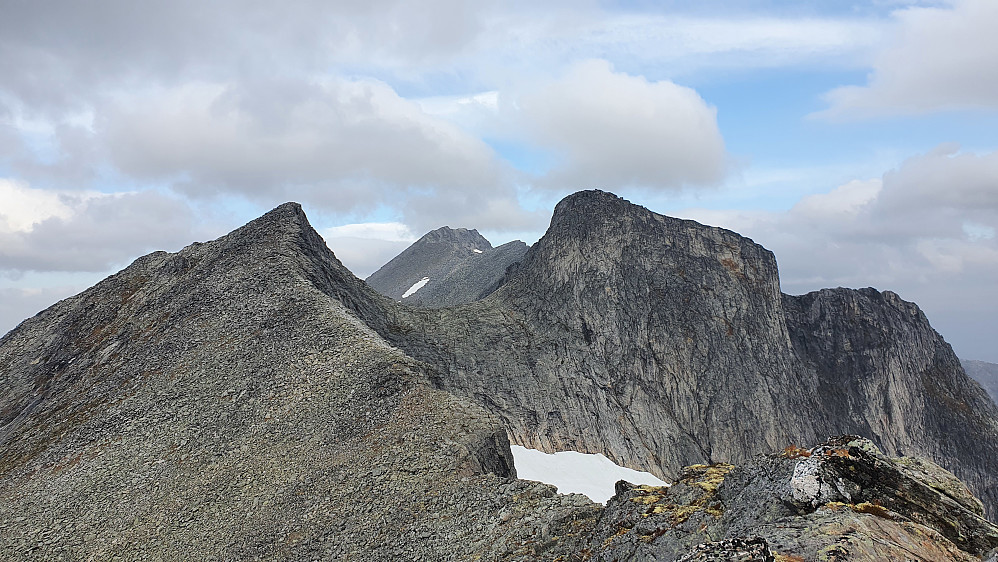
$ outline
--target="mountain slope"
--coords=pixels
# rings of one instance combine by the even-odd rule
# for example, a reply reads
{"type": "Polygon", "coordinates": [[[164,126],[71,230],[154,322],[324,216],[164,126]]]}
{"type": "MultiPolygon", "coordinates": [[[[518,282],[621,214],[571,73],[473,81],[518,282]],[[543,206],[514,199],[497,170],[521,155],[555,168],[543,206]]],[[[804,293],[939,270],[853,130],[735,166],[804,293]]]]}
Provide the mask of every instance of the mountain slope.
{"type": "Polygon", "coordinates": [[[458,263],[449,274],[435,283],[431,282],[408,298],[403,299],[404,303],[430,307],[452,306],[469,303],[483,298],[495,290],[504,277],[506,269],[521,261],[526,253],[528,248],[526,244],[519,240],[509,242],[498,247],[475,254],[458,263]]]}
{"type": "Polygon", "coordinates": [[[445,226],[426,234],[366,279],[367,284],[380,293],[399,302],[411,287],[425,277],[429,278],[430,282],[435,283],[448,275],[460,263],[477,253],[492,249],[491,244],[475,230],[449,228],[445,226]]]}
{"type": "MultiPolygon", "coordinates": [[[[738,466],[701,464],[680,470],[673,488],[620,486],[605,510],[579,495],[556,496],[550,486],[515,479],[508,442],[495,412],[513,430],[553,447],[562,439],[672,461],[654,446],[666,441],[699,453],[736,455],[745,443],[723,441],[759,422],[758,440],[792,434],[752,410],[769,394],[783,423],[821,417],[819,412],[780,413],[781,403],[796,393],[725,368],[781,367],[781,350],[807,345],[815,365],[825,349],[804,332],[823,320],[803,313],[777,336],[758,333],[782,318],[767,251],[729,232],[661,217],[596,191],[566,199],[555,214],[555,228],[491,297],[461,307],[430,309],[402,306],[376,293],[340,265],[294,203],[282,206],[219,240],[146,256],[105,281],[40,313],[0,339],[0,559],[317,560],[711,560],[751,545],[763,560],[836,553],[837,559],[904,558],[916,547],[938,560],[971,560],[998,546],[998,528],[981,518],[982,506],[957,479],[927,461],[887,458],[862,438],[840,437],[809,450],[791,448],[738,466]],[[743,419],[712,418],[680,435],[657,435],[656,423],[701,410],[743,419]],[[695,353],[669,358],[693,329],[704,335],[703,350],[717,370],[688,374],[682,365],[701,366],[695,353]],[[422,363],[387,343],[377,332],[391,335],[428,359],[422,363]],[[649,357],[675,369],[675,380],[635,361],[649,357]],[[568,431],[592,405],[591,434],[568,431]],[[705,281],[713,282],[711,296],[692,300],[705,281]],[[670,401],[674,395],[694,401],[679,412],[670,401]],[[756,345],[775,357],[753,356],[756,345]],[[616,309],[604,298],[617,291],[616,309]],[[509,380],[473,380],[498,374],[509,380]],[[584,216],[595,209],[603,223],[584,216]],[[682,309],[684,294],[696,306],[682,309]],[[735,380],[713,381],[713,372],[735,380]]],[[[772,372],[767,380],[811,382],[821,376],[808,362],[800,375],[772,372]]],[[[944,372],[935,382],[941,398],[962,398],[944,372]]],[[[888,332],[906,334],[920,325],[902,317],[888,332]]],[[[964,462],[963,436],[953,435],[954,462],[964,462]]],[[[868,342],[864,330],[845,331],[843,341],[868,342]]],[[[800,310],[833,312],[834,304],[812,306],[800,310]]],[[[913,310],[907,303],[887,303],[901,312],[913,310]]],[[[912,402],[915,414],[932,404],[912,402]]]]}
{"type": "Polygon", "coordinates": [[[494,291],[509,266],[522,260],[528,246],[520,241],[513,241],[495,248],[475,230],[442,228],[427,233],[365,280],[371,287],[387,297],[413,305],[432,307],[451,306],[475,301],[494,291]]]}
{"type": "Polygon", "coordinates": [[[218,241],[191,245],[177,254],[157,253],[145,256],[118,274],[28,320],[0,341],[0,519],[4,524],[1,559],[253,559],[341,558],[360,551],[366,559],[507,557],[525,540],[544,542],[569,522],[593,516],[596,508],[584,498],[553,496],[548,487],[505,479],[514,474],[506,436],[489,415],[476,406],[429,387],[424,366],[385,344],[363,321],[378,327],[391,303],[358,281],[332,256],[297,205],[286,204],[218,241]],[[477,513],[500,513],[508,516],[481,521],[477,513]]]}
{"type": "Polygon", "coordinates": [[[933,458],[968,482],[994,515],[998,502],[998,408],[984,402],[967,379],[947,344],[933,331],[917,308],[887,293],[841,290],[815,296],[785,297],[780,293],[776,261],[770,252],[733,232],[659,215],[603,192],[589,191],[569,196],[556,207],[550,228],[492,296],[467,306],[429,311],[412,310],[384,335],[412,355],[443,369],[433,378],[439,387],[475,401],[502,419],[514,443],[549,451],[566,449],[605,454],[619,464],[669,478],[685,465],[701,462],[738,462],[761,450],[778,450],[790,444],[816,442],[831,434],[869,434],[889,455],[916,454],[933,458]]]}
{"type": "Polygon", "coordinates": [[[969,376],[981,384],[985,390],[994,402],[998,403],[998,364],[974,360],[962,360],[961,364],[969,376]]]}

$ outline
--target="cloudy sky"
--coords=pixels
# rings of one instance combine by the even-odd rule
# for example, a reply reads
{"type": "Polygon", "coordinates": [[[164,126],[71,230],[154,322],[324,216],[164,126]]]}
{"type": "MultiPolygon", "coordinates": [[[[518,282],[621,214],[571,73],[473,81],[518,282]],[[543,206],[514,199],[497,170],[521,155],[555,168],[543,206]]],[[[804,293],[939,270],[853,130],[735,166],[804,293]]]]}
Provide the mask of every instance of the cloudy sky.
{"type": "Polygon", "coordinates": [[[905,1],[742,0],[738,1],[502,2],[354,0],[299,2],[73,0],[46,2],[0,0],[0,333],[57,300],[83,289],[144,253],[217,237],[287,200],[299,201],[336,254],[363,278],[421,234],[439,226],[479,228],[495,245],[518,237],[531,244],[543,233],[555,202],[575,190],[599,187],[659,211],[737,230],[776,252],[785,292],[800,293],[827,286],[888,288],[919,304],[961,357],[998,361],[998,33],[998,3],[993,0],[905,1]]]}

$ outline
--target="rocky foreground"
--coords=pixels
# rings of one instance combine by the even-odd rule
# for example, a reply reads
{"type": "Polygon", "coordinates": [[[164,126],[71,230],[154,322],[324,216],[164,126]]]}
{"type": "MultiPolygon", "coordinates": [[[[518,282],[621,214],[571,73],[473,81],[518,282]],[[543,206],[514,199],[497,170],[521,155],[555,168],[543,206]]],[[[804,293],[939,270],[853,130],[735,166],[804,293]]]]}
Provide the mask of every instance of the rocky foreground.
{"type": "MultiPolygon", "coordinates": [[[[584,223],[592,201],[618,205],[610,194],[588,193],[560,207],[547,234],[487,299],[457,308],[412,310],[376,293],[337,262],[296,204],[286,204],[219,240],[146,256],[107,280],[30,318],[0,340],[0,560],[670,560],[867,559],[964,560],[990,556],[998,537],[968,489],[933,462],[892,458],[898,445],[969,476],[970,489],[988,501],[990,458],[974,456],[995,446],[992,412],[979,407],[949,364],[941,339],[923,331],[917,307],[881,293],[801,301],[790,325],[765,252],[735,234],[682,221],[685,238],[633,230],[632,207],[620,205],[622,235],[600,255],[580,237],[564,254],[564,221],[584,223]],[[506,431],[519,442],[583,444],[676,478],[673,488],[638,488],[622,484],[606,507],[515,477],[506,431]],[[816,387],[832,393],[851,371],[834,372],[832,360],[807,362],[808,370],[781,370],[785,355],[801,348],[817,359],[843,349],[843,364],[878,367],[856,373],[860,382],[827,397],[806,398],[816,387]],[[847,414],[838,427],[862,427],[891,457],[866,440],[845,437],[806,451],[787,445],[817,443],[828,410],[847,414]],[[813,341],[841,309],[867,329],[816,347],[813,341]],[[901,335],[927,333],[930,361],[898,364],[901,335]],[[646,268],[624,277],[613,253],[635,252],[636,239],[648,244],[646,268]],[[535,399],[496,392],[512,382],[538,389],[549,388],[535,399]],[[697,289],[714,291],[674,318],[675,308],[697,289]],[[736,366],[755,366],[771,351],[764,377],[751,369],[732,379],[736,366]],[[633,308],[600,308],[632,298],[648,318],[642,324],[633,308]],[[515,375],[519,380],[482,382],[482,377],[515,375]],[[786,338],[753,337],[760,327],[786,338]],[[891,442],[892,431],[906,423],[912,428],[891,442]],[[509,331],[474,331],[475,322],[509,331]],[[864,306],[889,313],[879,318],[863,312],[864,306]],[[677,258],[654,267],[674,247],[677,258]],[[683,470],[681,460],[709,462],[683,470]],[[827,386],[797,388],[815,378],[827,386]],[[580,413],[596,404],[590,423],[580,413]],[[594,298],[618,291],[617,301],[594,298]]],[[[613,234],[608,222],[589,229],[592,244],[613,234]]],[[[645,214],[640,222],[669,226],[659,215],[645,214]]]]}

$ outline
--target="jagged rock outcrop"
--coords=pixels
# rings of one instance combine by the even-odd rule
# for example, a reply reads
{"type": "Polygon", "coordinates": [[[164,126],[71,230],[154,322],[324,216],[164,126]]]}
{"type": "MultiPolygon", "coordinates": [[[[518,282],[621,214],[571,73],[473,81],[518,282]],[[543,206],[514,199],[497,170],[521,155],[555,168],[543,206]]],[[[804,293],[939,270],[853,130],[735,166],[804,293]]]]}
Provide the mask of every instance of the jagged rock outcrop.
{"type": "Polygon", "coordinates": [[[516,480],[505,432],[480,406],[430,387],[424,366],[387,345],[365,322],[376,327],[389,303],[344,269],[308,224],[299,206],[287,204],[225,237],[171,254],[158,252],[139,259],[123,271],[27,320],[0,341],[0,560],[106,559],[229,560],[363,559],[367,560],[532,559],[535,545],[545,545],[548,560],[573,547],[570,532],[596,515],[597,508],[583,496],[556,496],[550,486],[516,480]]]}
{"type": "Polygon", "coordinates": [[[739,467],[728,464],[698,465],[685,468],[671,487],[635,486],[622,481],[601,515],[591,542],[590,560],[677,561],[740,560],[753,561],[850,560],[976,560],[998,549],[998,527],[983,518],[981,505],[956,477],[932,463],[916,459],[887,457],[867,439],[844,435],[810,449],[789,447],[782,453],[755,457],[739,467]]]}
{"type": "Polygon", "coordinates": [[[385,296],[412,305],[435,307],[457,305],[475,301],[491,293],[498,285],[509,266],[521,260],[528,247],[522,241],[514,241],[495,248],[475,230],[442,228],[428,233],[365,280],[370,286],[385,296]]]}
{"type": "Polygon", "coordinates": [[[888,292],[835,290],[797,297],[781,295],[774,254],[734,232],[659,215],[607,193],[587,190],[568,197],[557,205],[548,231],[507,274],[501,286],[486,299],[460,307],[435,310],[410,310],[392,319],[385,337],[412,355],[440,368],[433,380],[441,388],[475,401],[501,418],[514,442],[548,451],[567,449],[604,454],[625,466],[645,470],[667,479],[688,463],[741,462],[755,453],[844,433],[868,434],[891,455],[908,454],[928,457],[954,471],[981,495],[993,515],[998,505],[998,411],[963,372],[951,350],[915,306],[888,292]]]}
{"type": "Polygon", "coordinates": [[[994,402],[998,403],[998,364],[974,360],[961,360],[961,364],[968,375],[982,385],[982,386],[994,402]]]}

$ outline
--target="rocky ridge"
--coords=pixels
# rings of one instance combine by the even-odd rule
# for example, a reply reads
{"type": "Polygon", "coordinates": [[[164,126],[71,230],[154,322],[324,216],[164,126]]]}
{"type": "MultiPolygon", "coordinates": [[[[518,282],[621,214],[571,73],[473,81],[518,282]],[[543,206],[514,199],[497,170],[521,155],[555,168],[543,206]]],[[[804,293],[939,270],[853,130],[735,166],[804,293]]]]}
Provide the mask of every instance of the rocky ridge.
{"type": "Polygon", "coordinates": [[[590,560],[674,561],[741,560],[768,561],[833,560],[978,560],[982,555],[993,559],[998,542],[998,527],[983,518],[980,502],[951,474],[933,464],[917,459],[887,457],[867,439],[843,435],[809,449],[787,447],[782,453],[757,456],[741,466],[724,464],[686,466],[672,487],[636,486],[622,482],[597,523],[590,560]]]}
{"type": "MultiPolygon", "coordinates": [[[[735,418],[768,394],[776,408],[801,403],[821,423],[822,403],[777,386],[790,381],[819,385],[823,354],[835,352],[819,335],[834,304],[798,303],[793,321],[785,319],[771,254],[734,233],[655,215],[601,192],[587,192],[563,201],[547,235],[484,301],[437,310],[402,306],[378,294],[342,267],[294,204],[286,204],[219,240],[146,256],[106,281],[27,320],[0,341],[0,558],[22,560],[93,559],[306,560],[583,560],[652,554],[660,559],[709,560],[725,552],[816,559],[861,559],[869,551],[900,558],[918,543],[929,549],[922,559],[964,560],[991,554],[993,527],[981,518],[981,506],[960,483],[930,462],[892,459],[865,441],[848,437],[805,452],[785,444],[814,442],[800,426],[753,428],[735,418]],[[516,480],[504,428],[516,439],[555,448],[563,440],[629,455],[635,469],[652,458],[662,474],[683,456],[663,454],[661,443],[674,444],[694,459],[708,457],[713,466],[679,467],[674,488],[642,492],[623,484],[605,509],[578,495],[558,496],[550,486],[516,480]],[[781,349],[792,350],[800,373],[745,373],[728,384],[712,376],[737,376],[722,365],[697,371],[681,369],[683,359],[698,369],[736,351],[738,367],[781,367],[781,349]],[[749,445],[738,440],[776,443],[784,455],[717,465],[722,455],[735,456],[749,445]],[[659,420],[714,412],[677,436],[662,435],[659,420]],[[670,323],[668,299],[685,297],[696,306],[670,323]],[[617,299],[651,298],[643,325],[628,301],[605,300],[616,291],[617,299]],[[670,396],[676,390],[696,401],[678,414],[670,396]],[[513,383],[547,392],[535,398],[513,394],[513,383]],[[620,228],[584,215],[617,212],[620,228]],[[645,410],[650,399],[664,400],[665,418],[645,410]],[[720,405],[726,392],[744,392],[736,405],[720,405]],[[578,412],[592,406],[597,415],[587,426],[578,412]],[[481,382],[481,376],[508,376],[510,381],[481,382]],[[787,339],[751,331],[774,328],[787,339]],[[715,424],[735,423],[726,438],[715,424]],[[650,245],[643,253],[632,243],[636,237],[650,245]],[[777,355],[760,358],[754,345],[777,355]],[[605,431],[603,438],[571,431],[605,431]]],[[[880,360],[898,368],[896,385],[909,384],[894,354],[904,351],[909,304],[877,292],[903,325],[831,339],[858,352],[854,362],[877,379],[880,360]]],[[[951,406],[966,396],[937,347],[937,397],[951,406]]],[[[955,440],[948,458],[973,476],[965,442],[955,440]]],[[[909,402],[898,413],[921,418],[936,402],[909,402]]],[[[843,325],[871,316],[856,303],[843,325]]],[[[987,430],[988,417],[961,417],[987,430]]],[[[931,434],[921,448],[938,450],[931,434]]],[[[767,411],[745,416],[764,423],[767,411]]]]}
{"type": "Polygon", "coordinates": [[[177,254],[152,253],[85,292],[43,311],[0,339],[0,520],[3,524],[0,560],[98,559],[239,560],[358,559],[510,559],[534,542],[548,541],[596,515],[596,507],[583,496],[556,496],[549,486],[516,480],[505,432],[482,408],[431,387],[424,366],[389,346],[350,309],[370,313],[384,300],[342,267],[307,222],[299,206],[287,204],[217,241],[189,246],[177,254]]]}
{"type": "Polygon", "coordinates": [[[998,507],[998,410],[966,376],[948,344],[933,330],[917,307],[888,291],[833,289],[796,297],[780,293],[776,260],[771,252],[734,232],[660,215],[602,191],[586,191],[567,197],[556,207],[549,229],[490,297],[463,306],[433,310],[408,309],[394,317],[383,336],[411,355],[437,367],[433,380],[438,387],[474,401],[500,417],[514,443],[547,451],[568,450],[604,454],[622,465],[648,471],[668,481],[688,464],[744,461],[759,451],[780,449],[790,443],[818,442],[829,434],[865,434],[891,455],[911,454],[931,458],[953,471],[983,498],[991,515],[998,507]]]}

